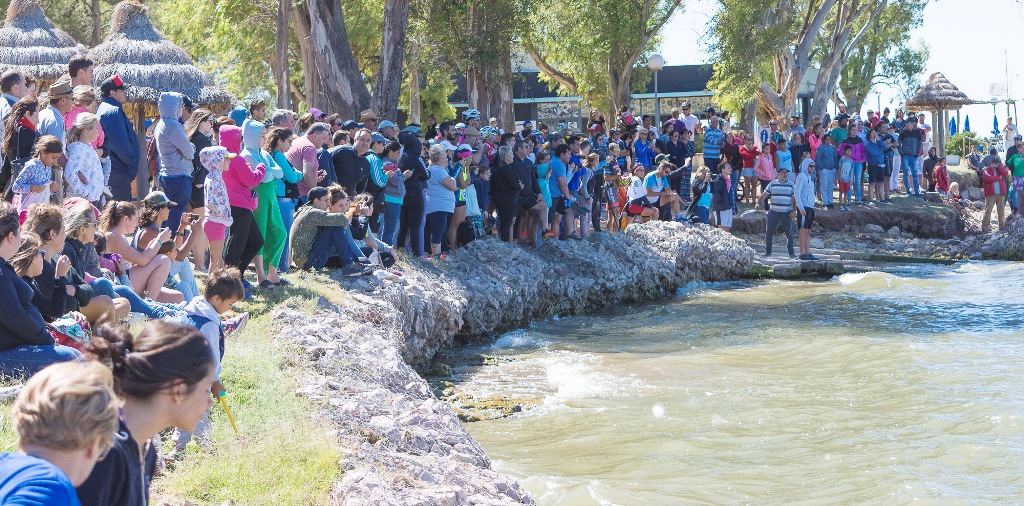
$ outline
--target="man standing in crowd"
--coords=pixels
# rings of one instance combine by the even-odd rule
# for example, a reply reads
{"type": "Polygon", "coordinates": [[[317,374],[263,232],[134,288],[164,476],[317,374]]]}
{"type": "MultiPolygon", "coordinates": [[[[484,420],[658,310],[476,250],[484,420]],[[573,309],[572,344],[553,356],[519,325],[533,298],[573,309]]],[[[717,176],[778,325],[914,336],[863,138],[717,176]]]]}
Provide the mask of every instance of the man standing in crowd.
{"type": "Polygon", "coordinates": [[[294,131],[296,123],[295,115],[291,110],[277,109],[271,117],[271,122],[272,126],[294,131]]]}
{"type": "Polygon", "coordinates": [[[72,89],[76,86],[83,85],[93,86],[94,73],[94,62],[82,54],[74,57],[69,61],[68,68],[72,89]]]}
{"type": "Polygon", "coordinates": [[[105,137],[104,147],[111,158],[111,171],[108,183],[112,194],[112,199],[118,201],[128,201],[135,200],[136,190],[132,184],[138,172],[140,155],[138,138],[132,125],[123,110],[122,104],[127,100],[126,85],[116,73],[103,82],[100,87],[103,99],[97,111],[105,137]]]}
{"type": "Polygon", "coordinates": [[[910,195],[910,178],[913,182],[914,196],[921,199],[920,190],[918,162],[923,143],[923,135],[921,130],[917,126],[917,116],[910,115],[898,137],[899,145],[899,152],[902,159],[902,166],[904,187],[906,192],[910,195]]]}
{"type": "Polygon", "coordinates": [[[818,260],[810,252],[810,234],[815,212],[815,196],[814,173],[816,169],[816,164],[814,160],[807,159],[802,165],[803,169],[796,177],[794,201],[798,213],[797,220],[799,255],[800,260],[818,260]]]}
{"type": "Polygon", "coordinates": [[[757,203],[756,208],[763,207],[766,199],[771,198],[766,223],[766,250],[764,256],[769,258],[772,254],[773,237],[781,225],[787,237],[787,247],[790,258],[795,258],[792,213],[797,204],[794,184],[788,181],[788,169],[779,167],[777,179],[768,184],[757,203]]]}
{"type": "MultiPolygon", "coordinates": [[[[785,133],[785,139],[791,139],[794,133],[800,133],[801,135],[805,135],[805,128],[800,123],[800,118],[794,115],[790,117],[789,125],[785,133]]],[[[795,160],[795,162],[799,163],[799,160],[795,160]]]]}
{"type": "Polygon", "coordinates": [[[63,145],[65,141],[65,126],[63,115],[69,113],[73,106],[72,99],[72,87],[69,81],[52,84],[49,89],[49,106],[39,111],[37,130],[39,136],[52,135],[58,138],[63,145]]]}
{"type": "Polygon", "coordinates": [[[831,136],[838,146],[840,144],[847,138],[848,134],[849,117],[844,114],[837,117],[838,126],[829,132],[831,136]]]}
{"type": "Polygon", "coordinates": [[[397,134],[398,130],[397,125],[393,122],[389,120],[385,120],[380,123],[378,129],[378,133],[382,136],[389,141],[393,141],[397,140],[397,134]]]}
{"type": "Polygon", "coordinates": [[[550,166],[549,186],[552,199],[552,207],[550,211],[550,218],[551,230],[554,237],[559,237],[564,214],[566,224],[565,237],[572,236],[575,232],[575,223],[573,210],[569,204],[572,200],[571,194],[568,188],[568,180],[570,175],[567,166],[571,158],[570,147],[564,144],[559,144],[554,150],[554,155],[549,162],[550,166]]]}
{"type": "Polygon", "coordinates": [[[11,112],[13,105],[24,96],[26,90],[24,74],[17,70],[12,69],[4,72],[0,77],[0,90],[3,94],[3,98],[0,102],[0,138],[2,138],[7,115],[11,112]]]}
{"type": "Polygon", "coordinates": [[[302,173],[302,178],[296,183],[300,196],[308,193],[310,189],[317,186],[319,177],[322,172],[319,168],[316,151],[329,141],[330,136],[329,127],[326,123],[314,123],[303,136],[296,138],[292,143],[291,147],[285,155],[291,165],[302,173]]]}
{"type": "Polygon", "coordinates": [[[255,99],[249,102],[249,112],[252,119],[259,122],[263,122],[266,118],[267,114],[266,102],[262,99],[255,99]]]}
{"type": "Polygon", "coordinates": [[[352,146],[343,146],[334,150],[332,154],[333,165],[340,185],[348,195],[357,195],[366,191],[370,170],[369,162],[363,156],[369,150],[372,139],[372,135],[369,129],[365,128],[358,131],[354,137],[352,146]]]}
{"type": "Polygon", "coordinates": [[[471,126],[478,129],[481,127],[480,111],[474,108],[470,108],[462,113],[463,117],[463,121],[467,126],[471,126]]]}
{"type": "Polygon", "coordinates": [[[372,132],[377,130],[380,119],[372,109],[368,109],[361,112],[359,117],[358,122],[363,124],[363,128],[364,128],[372,132]]]}
{"type": "Polygon", "coordinates": [[[721,150],[724,145],[724,133],[719,129],[720,119],[716,116],[712,116],[709,122],[709,127],[705,130],[704,139],[704,165],[710,168],[713,173],[717,173],[721,162],[721,150]]]}
{"type": "MultiPolygon", "coordinates": [[[[687,102],[683,102],[681,105],[682,115],[679,119],[688,131],[690,131],[692,135],[691,139],[695,139],[697,134],[701,131],[699,118],[691,113],[691,105],[687,102]]],[[[675,125],[679,125],[678,121],[675,125]]]]}

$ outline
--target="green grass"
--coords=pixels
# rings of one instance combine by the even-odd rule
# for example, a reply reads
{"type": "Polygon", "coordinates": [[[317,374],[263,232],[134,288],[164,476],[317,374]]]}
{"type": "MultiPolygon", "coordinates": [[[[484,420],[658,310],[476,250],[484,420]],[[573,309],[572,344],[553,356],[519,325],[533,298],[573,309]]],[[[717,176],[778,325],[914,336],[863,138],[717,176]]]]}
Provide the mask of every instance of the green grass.
{"type": "Polygon", "coordinates": [[[256,291],[257,299],[238,304],[239,311],[250,311],[250,322],[241,336],[228,339],[222,370],[222,382],[228,393],[226,400],[235,418],[240,434],[237,438],[222,408],[216,404],[211,414],[213,444],[204,449],[190,443],[186,456],[154,484],[155,492],[165,500],[186,500],[200,504],[220,504],[229,499],[248,505],[325,504],[331,487],[340,474],[341,451],[327,434],[330,429],[326,423],[316,418],[311,404],[293,393],[298,386],[295,373],[287,367],[287,356],[294,348],[274,345],[271,338],[279,330],[271,319],[273,309],[283,306],[290,306],[311,315],[320,295],[337,302],[342,290],[324,274],[297,273],[287,277],[294,285],[269,291],[256,291]]]}

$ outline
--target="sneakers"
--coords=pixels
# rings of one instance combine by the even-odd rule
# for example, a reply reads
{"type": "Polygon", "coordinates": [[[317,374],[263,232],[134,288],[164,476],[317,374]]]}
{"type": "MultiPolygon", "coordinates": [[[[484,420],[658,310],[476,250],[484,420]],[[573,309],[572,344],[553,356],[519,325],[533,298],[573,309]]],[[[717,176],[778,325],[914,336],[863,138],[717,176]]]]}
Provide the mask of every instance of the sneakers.
{"type": "Polygon", "coordinates": [[[808,253],[809,254],[804,254],[799,256],[799,259],[805,261],[816,261],[819,259],[813,255],[808,253]]]}
{"type": "Polygon", "coordinates": [[[374,269],[372,266],[360,263],[354,263],[342,268],[341,271],[342,276],[347,277],[357,277],[365,275],[372,274],[374,269]]]}
{"type": "Polygon", "coordinates": [[[247,324],[249,319],[249,313],[245,312],[233,318],[223,321],[223,328],[225,336],[229,336],[243,331],[247,324]]]}

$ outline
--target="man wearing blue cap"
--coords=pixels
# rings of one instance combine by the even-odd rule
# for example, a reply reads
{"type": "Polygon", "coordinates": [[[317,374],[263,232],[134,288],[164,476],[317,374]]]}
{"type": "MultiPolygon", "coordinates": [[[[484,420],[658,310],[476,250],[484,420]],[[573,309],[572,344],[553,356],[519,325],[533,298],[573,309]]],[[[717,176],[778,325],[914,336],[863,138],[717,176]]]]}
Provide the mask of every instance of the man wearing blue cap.
{"type": "MultiPolygon", "coordinates": [[[[370,229],[375,233],[379,233],[381,218],[381,214],[384,209],[384,191],[388,178],[383,169],[384,165],[381,155],[389,140],[379,133],[371,133],[369,148],[363,155],[369,165],[369,176],[366,188],[366,192],[373,196],[372,212],[370,218],[370,229]]],[[[381,123],[382,130],[385,123],[391,123],[386,120],[381,123]]]]}
{"type": "Polygon", "coordinates": [[[397,126],[394,122],[387,120],[383,120],[378,127],[378,134],[382,136],[388,140],[396,140],[398,130],[397,126]]]}
{"type": "Polygon", "coordinates": [[[121,105],[127,100],[127,86],[116,73],[102,82],[100,87],[103,99],[97,110],[105,136],[104,147],[111,158],[111,170],[108,182],[112,196],[112,200],[121,201],[135,200],[136,189],[132,183],[137,175],[140,156],[139,142],[134,129],[121,105]]]}

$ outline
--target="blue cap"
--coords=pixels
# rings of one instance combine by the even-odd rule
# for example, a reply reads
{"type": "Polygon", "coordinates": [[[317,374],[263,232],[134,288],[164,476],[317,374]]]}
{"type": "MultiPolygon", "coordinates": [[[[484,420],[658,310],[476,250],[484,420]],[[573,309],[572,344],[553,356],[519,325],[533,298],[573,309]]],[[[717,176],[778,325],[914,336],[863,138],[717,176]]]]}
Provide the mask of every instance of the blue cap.
{"type": "Polygon", "coordinates": [[[384,136],[376,132],[371,134],[371,143],[387,143],[388,139],[384,137],[384,136]]]}
{"type": "Polygon", "coordinates": [[[351,130],[357,128],[360,126],[356,121],[350,120],[344,123],[341,128],[343,130],[351,130]]]}

